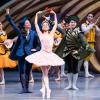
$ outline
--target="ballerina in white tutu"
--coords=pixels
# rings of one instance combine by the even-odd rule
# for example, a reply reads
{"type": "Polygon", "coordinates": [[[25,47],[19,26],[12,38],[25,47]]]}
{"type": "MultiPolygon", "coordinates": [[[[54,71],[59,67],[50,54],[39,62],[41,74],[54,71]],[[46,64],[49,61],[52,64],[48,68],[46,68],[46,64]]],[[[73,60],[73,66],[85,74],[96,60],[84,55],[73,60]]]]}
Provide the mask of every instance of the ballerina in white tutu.
{"type": "Polygon", "coordinates": [[[50,27],[49,29],[50,25],[49,22],[45,20],[42,23],[42,32],[40,29],[38,25],[38,15],[42,13],[42,11],[40,11],[36,13],[35,20],[35,27],[40,39],[41,43],[41,49],[40,51],[30,55],[26,57],[26,60],[31,63],[38,65],[41,69],[43,74],[42,79],[42,89],[39,90],[42,92],[42,96],[44,99],[46,94],[47,94],[47,98],[50,98],[51,90],[49,86],[48,71],[49,73],[50,66],[54,66],[63,65],[64,63],[63,59],[62,59],[58,56],[52,52],[53,45],[54,39],[54,34],[56,30],[57,26],[57,20],[56,13],[53,11],[49,12],[53,14],[54,14],[54,21],[55,23],[51,31],[49,31],[50,27]]]}

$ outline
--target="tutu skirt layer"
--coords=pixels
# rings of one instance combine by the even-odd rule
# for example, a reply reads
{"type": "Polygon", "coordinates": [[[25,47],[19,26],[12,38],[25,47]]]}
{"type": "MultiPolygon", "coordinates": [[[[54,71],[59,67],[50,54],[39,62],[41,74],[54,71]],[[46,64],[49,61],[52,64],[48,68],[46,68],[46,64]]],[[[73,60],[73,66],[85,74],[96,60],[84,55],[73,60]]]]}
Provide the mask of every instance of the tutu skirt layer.
{"type": "Polygon", "coordinates": [[[38,66],[59,66],[64,64],[63,58],[62,60],[59,56],[52,52],[47,52],[42,50],[40,51],[30,55],[25,58],[29,63],[32,63],[38,66]]]}

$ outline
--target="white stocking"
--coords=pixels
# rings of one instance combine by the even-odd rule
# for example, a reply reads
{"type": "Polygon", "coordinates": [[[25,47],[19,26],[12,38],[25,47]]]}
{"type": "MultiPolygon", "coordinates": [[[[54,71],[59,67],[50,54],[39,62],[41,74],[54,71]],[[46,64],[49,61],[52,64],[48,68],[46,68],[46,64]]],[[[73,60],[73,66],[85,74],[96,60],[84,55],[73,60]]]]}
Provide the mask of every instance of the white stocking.
{"type": "Polygon", "coordinates": [[[65,64],[61,66],[61,77],[66,76],[67,76],[65,73],[65,64]]]}
{"type": "Polygon", "coordinates": [[[93,75],[89,74],[89,62],[88,61],[84,61],[84,65],[85,73],[85,77],[88,77],[86,78],[91,77],[95,77],[93,75]]]}
{"type": "Polygon", "coordinates": [[[0,75],[1,73],[0,77],[1,75],[1,80],[0,85],[6,84],[5,83],[4,73],[3,69],[0,69],[0,75]]]}

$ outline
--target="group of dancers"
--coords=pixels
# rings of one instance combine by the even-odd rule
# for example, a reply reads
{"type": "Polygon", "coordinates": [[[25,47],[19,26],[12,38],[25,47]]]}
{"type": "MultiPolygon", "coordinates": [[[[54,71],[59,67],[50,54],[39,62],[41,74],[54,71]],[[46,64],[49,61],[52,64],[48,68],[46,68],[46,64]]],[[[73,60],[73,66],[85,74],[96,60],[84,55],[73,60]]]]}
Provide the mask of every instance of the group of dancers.
{"type": "MultiPolygon", "coordinates": [[[[81,25],[80,26],[80,21],[78,17],[74,15],[68,16],[64,18],[60,24],[58,24],[57,17],[56,13],[52,10],[48,11],[50,12],[48,13],[54,17],[54,21],[47,20],[49,19],[45,17],[41,24],[42,29],[38,24],[39,19],[39,15],[43,15],[43,11],[40,11],[36,13],[34,22],[36,33],[33,29],[32,31],[32,26],[30,20],[26,17],[22,18],[21,22],[20,20],[18,27],[10,15],[10,9],[6,9],[6,18],[15,32],[18,34],[17,38],[11,39],[11,41],[6,41],[7,39],[7,35],[5,31],[3,29],[3,25],[0,21],[0,77],[1,81],[0,84],[5,84],[3,68],[8,67],[12,68],[16,66],[18,63],[18,67],[21,85],[22,89],[21,93],[31,93],[29,90],[29,86],[30,74],[32,70],[32,64],[34,64],[41,69],[42,73],[42,87],[40,90],[42,94],[42,98],[50,98],[51,90],[49,84],[49,79],[48,75],[49,71],[52,66],[54,67],[61,66],[62,76],[66,76],[65,71],[64,73],[64,68],[67,67],[67,71],[68,85],[65,89],[71,89],[78,90],[77,84],[78,74],[78,64],[80,60],[84,59],[85,76],[88,77],[92,77],[94,76],[89,73],[89,59],[91,56],[95,51],[94,47],[95,39],[95,35],[100,32],[100,30],[98,26],[94,23],[93,22],[93,14],[88,14],[86,18],[86,22],[81,25]],[[63,34],[63,38],[58,40],[58,44],[57,48],[53,51],[54,44],[55,40],[55,31],[59,31],[63,34]],[[11,51],[8,49],[6,45],[10,44],[8,43],[15,42],[15,43],[11,51]]],[[[58,74],[58,79],[59,81],[60,77],[58,74]]]]}

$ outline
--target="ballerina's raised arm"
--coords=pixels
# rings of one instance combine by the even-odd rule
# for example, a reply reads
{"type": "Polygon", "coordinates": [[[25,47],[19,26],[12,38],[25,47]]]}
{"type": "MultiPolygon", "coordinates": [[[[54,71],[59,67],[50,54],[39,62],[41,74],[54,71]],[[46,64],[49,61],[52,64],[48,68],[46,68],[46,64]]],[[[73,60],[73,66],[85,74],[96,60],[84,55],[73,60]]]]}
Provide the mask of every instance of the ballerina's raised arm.
{"type": "Polygon", "coordinates": [[[50,13],[54,14],[54,25],[50,33],[50,34],[54,35],[55,32],[57,28],[57,18],[56,13],[52,10],[50,13]]]}
{"type": "Polygon", "coordinates": [[[36,13],[35,20],[35,26],[37,33],[39,36],[40,38],[42,34],[42,33],[39,27],[38,22],[38,15],[42,13],[42,11],[40,11],[36,13]]]}

